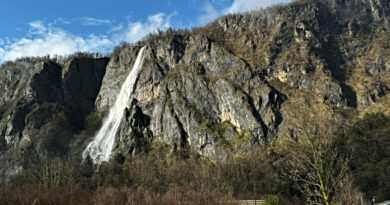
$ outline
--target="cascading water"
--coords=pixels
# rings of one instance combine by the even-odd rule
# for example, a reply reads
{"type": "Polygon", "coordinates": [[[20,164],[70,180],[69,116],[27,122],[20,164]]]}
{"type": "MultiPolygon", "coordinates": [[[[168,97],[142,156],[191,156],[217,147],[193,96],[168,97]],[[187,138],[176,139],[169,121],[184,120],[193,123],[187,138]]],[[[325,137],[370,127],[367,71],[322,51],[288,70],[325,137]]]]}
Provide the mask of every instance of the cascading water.
{"type": "Polygon", "coordinates": [[[82,155],[83,159],[86,159],[88,155],[89,155],[95,164],[101,164],[102,162],[106,162],[110,159],[110,155],[112,151],[114,144],[115,140],[115,136],[120,125],[123,116],[124,110],[128,104],[128,101],[133,92],[136,81],[141,70],[144,58],[144,51],[145,47],[142,47],[138,54],[137,58],[134,64],[132,69],[121,88],[120,92],[113,106],[110,108],[108,116],[104,119],[103,125],[99,131],[96,135],[92,142],[89,143],[87,147],[84,151],[82,155]]]}

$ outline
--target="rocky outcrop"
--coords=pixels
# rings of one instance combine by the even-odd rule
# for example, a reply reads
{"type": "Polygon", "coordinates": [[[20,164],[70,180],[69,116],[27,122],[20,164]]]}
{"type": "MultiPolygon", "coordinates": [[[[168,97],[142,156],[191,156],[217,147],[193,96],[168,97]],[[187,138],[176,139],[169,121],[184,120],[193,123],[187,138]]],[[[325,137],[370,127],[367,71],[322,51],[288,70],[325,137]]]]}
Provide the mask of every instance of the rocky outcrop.
{"type": "MultiPolygon", "coordinates": [[[[340,124],[353,117],[369,111],[380,111],[385,112],[389,110],[390,72],[389,3],[384,0],[343,0],[309,1],[304,0],[251,13],[224,16],[206,26],[189,32],[169,30],[163,34],[153,35],[136,45],[125,45],[117,48],[110,58],[71,58],[62,66],[47,60],[7,62],[0,70],[0,140],[3,156],[24,150],[46,151],[78,154],[93,136],[93,132],[83,132],[91,129],[90,120],[97,126],[108,109],[113,105],[123,83],[131,69],[141,45],[147,45],[145,62],[136,84],[135,91],[123,113],[123,118],[117,136],[117,145],[114,151],[115,155],[124,157],[142,152],[148,152],[149,146],[160,142],[172,145],[172,149],[193,149],[213,160],[226,160],[236,155],[247,152],[272,139],[297,134],[296,126],[315,121],[325,129],[329,123],[340,124]]],[[[9,170],[19,170],[18,164],[13,164],[9,170]]]]}
{"type": "MultiPolygon", "coordinates": [[[[0,134],[1,151],[0,163],[13,163],[23,158],[24,155],[30,155],[33,153],[52,152],[65,154],[69,152],[69,146],[75,133],[84,128],[84,120],[89,113],[93,110],[95,100],[100,88],[108,60],[107,58],[98,59],[71,57],[63,67],[52,61],[45,59],[37,59],[33,60],[27,59],[7,63],[0,69],[1,87],[3,97],[0,102],[1,111],[0,126],[0,134]]],[[[9,173],[6,169],[4,173],[9,173]]]]}
{"type": "Polygon", "coordinates": [[[80,58],[81,59],[76,58],[76,59],[71,60],[66,64],[62,70],[62,77],[61,88],[63,96],[62,97],[62,104],[68,108],[70,115],[69,116],[76,126],[81,124],[82,126],[84,118],[94,110],[95,101],[98,94],[100,90],[103,78],[105,74],[107,64],[109,59],[107,58],[102,59],[80,58]]]}

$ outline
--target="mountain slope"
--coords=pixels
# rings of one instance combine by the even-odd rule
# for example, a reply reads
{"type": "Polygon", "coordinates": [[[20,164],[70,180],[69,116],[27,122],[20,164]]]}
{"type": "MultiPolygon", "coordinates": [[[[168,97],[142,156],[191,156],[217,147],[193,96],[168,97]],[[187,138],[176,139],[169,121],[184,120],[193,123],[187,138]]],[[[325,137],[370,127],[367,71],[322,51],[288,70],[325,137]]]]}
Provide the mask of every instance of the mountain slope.
{"type": "Polygon", "coordinates": [[[110,58],[74,57],[62,65],[47,59],[23,60],[6,63],[0,70],[0,127],[1,163],[5,165],[2,174],[9,175],[17,173],[25,155],[47,151],[70,155],[79,156],[98,128],[109,107],[113,104],[122,84],[130,71],[141,46],[147,45],[145,61],[135,89],[134,102],[124,111],[114,155],[126,156],[145,151],[155,142],[162,142],[172,145],[173,149],[193,148],[201,154],[215,160],[227,160],[238,154],[246,152],[271,139],[298,134],[295,126],[314,121],[325,129],[330,125],[340,125],[355,117],[371,111],[380,111],[389,114],[390,68],[390,3],[385,0],[300,0],[284,6],[278,6],[250,13],[224,16],[202,28],[196,28],[191,31],[168,31],[150,36],[136,45],[124,45],[116,49],[110,58]]]}

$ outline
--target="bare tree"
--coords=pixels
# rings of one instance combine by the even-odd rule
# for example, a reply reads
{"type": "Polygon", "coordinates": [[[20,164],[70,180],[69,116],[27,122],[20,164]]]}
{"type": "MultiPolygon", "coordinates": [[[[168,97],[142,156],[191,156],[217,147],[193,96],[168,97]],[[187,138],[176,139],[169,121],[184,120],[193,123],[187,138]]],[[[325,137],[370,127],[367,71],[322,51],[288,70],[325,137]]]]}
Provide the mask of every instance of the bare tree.
{"type": "Polygon", "coordinates": [[[28,183],[38,184],[44,188],[48,188],[64,186],[73,186],[76,182],[76,168],[74,162],[70,159],[63,158],[46,154],[35,158],[34,157],[30,163],[32,165],[26,170],[25,175],[26,179],[28,183]]]}
{"type": "Polygon", "coordinates": [[[305,128],[300,129],[301,133],[299,137],[292,137],[287,144],[287,148],[291,154],[289,161],[290,168],[287,173],[289,178],[294,181],[296,186],[300,192],[306,196],[309,203],[312,204],[323,204],[330,205],[341,192],[343,183],[348,171],[348,155],[339,148],[341,147],[334,143],[334,136],[330,133],[322,134],[316,126],[308,126],[307,124],[305,128]]]}

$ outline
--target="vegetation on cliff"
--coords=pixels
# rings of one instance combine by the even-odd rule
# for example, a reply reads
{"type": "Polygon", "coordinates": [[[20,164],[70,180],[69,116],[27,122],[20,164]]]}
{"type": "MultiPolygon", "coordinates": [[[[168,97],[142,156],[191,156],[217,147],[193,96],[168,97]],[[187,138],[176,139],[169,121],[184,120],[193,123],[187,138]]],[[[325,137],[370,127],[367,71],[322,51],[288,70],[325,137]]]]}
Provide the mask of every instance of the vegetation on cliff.
{"type": "Polygon", "coordinates": [[[374,196],[381,200],[389,196],[389,180],[390,50],[390,6],[387,0],[299,0],[289,4],[243,14],[226,15],[203,27],[190,30],[169,30],[156,33],[133,45],[125,44],[117,47],[109,57],[84,54],[77,54],[66,59],[27,58],[5,63],[0,70],[0,164],[0,177],[9,181],[0,187],[0,204],[51,204],[66,199],[63,203],[120,204],[130,203],[145,204],[187,202],[211,204],[219,200],[266,198],[274,203],[298,204],[305,200],[310,204],[360,204],[374,196]],[[111,162],[96,169],[89,161],[81,163],[81,152],[101,124],[108,109],[113,104],[123,82],[130,71],[140,47],[145,45],[146,59],[135,88],[132,103],[124,111],[111,162]]]}

